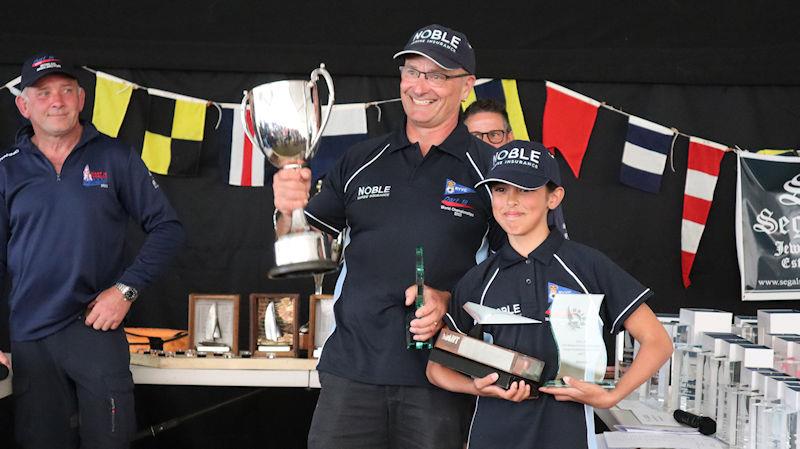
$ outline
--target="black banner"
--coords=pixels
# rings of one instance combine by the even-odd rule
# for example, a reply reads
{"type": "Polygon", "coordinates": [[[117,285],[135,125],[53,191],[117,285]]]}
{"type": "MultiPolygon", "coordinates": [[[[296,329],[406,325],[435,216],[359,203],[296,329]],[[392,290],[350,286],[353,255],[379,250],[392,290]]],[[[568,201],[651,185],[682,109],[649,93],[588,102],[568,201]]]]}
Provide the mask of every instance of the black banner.
{"type": "Polygon", "coordinates": [[[738,256],[742,285],[742,299],[746,301],[763,300],[787,300],[800,299],[800,157],[772,156],[740,152],[738,159],[737,205],[736,209],[737,221],[736,231],[738,256]]]}

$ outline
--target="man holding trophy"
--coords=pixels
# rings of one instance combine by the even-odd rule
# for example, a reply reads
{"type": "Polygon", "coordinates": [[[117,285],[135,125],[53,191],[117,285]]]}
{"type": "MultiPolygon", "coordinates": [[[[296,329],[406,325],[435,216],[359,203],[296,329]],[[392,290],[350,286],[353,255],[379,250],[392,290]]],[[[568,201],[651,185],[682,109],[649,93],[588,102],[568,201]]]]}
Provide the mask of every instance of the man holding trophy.
{"type": "Polygon", "coordinates": [[[424,303],[409,327],[418,342],[428,340],[438,332],[450,298],[449,291],[464,273],[487,255],[490,247],[498,247],[502,236],[492,224],[490,196],[487,188],[472,188],[486,173],[491,148],[473,137],[459,121],[460,106],[475,82],[475,55],[464,34],[436,24],[419,29],[395,57],[400,63],[400,94],[407,121],[401,130],[357,144],[330,170],[319,193],[309,200],[311,172],[308,168],[282,169],[273,178],[277,235],[290,235],[297,220],[292,211],[305,208],[305,216],[313,227],[344,239],[344,261],[335,294],[336,329],[327,341],[318,367],[322,388],[309,434],[309,448],[359,447],[462,448],[469,397],[432,387],[424,375],[429,350],[407,349],[405,315],[416,298],[415,271],[415,248],[425,247],[424,303]]]}
{"type": "Polygon", "coordinates": [[[536,391],[524,380],[514,381],[507,390],[497,386],[498,372],[474,379],[436,362],[429,362],[427,373],[431,382],[449,390],[478,396],[469,436],[469,448],[498,448],[577,449],[595,447],[592,407],[609,408],[625,397],[652,375],[671,355],[672,344],[663,327],[646,304],[653,293],[598,251],[563,238],[557,230],[547,228],[547,213],[559,205],[564,195],[557,162],[545,147],[536,142],[514,141],[501,147],[493,157],[493,169],[474,187],[491,186],[494,217],[507,233],[508,241],[499,251],[468,272],[455,288],[447,317],[448,328],[464,334],[470,331],[476,319],[462,307],[469,302],[521,315],[528,319],[526,324],[483,324],[484,340],[545,362],[541,379],[552,380],[536,391]],[[630,369],[615,386],[602,385],[607,359],[601,331],[604,327],[612,333],[618,333],[624,326],[640,343],[640,349],[630,369]]]}

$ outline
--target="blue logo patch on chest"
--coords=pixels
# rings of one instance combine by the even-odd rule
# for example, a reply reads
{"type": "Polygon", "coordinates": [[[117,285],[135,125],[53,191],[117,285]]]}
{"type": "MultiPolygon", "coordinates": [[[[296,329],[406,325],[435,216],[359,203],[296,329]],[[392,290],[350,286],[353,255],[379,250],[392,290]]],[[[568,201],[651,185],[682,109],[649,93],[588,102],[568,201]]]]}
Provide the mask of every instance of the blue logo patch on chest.
{"type": "MultiPolygon", "coordinates": [[[[548,304],[552,304],[555,294],[581,294],[578,291],[565,287],[559,285],[554,283],[548,282],[548,304]]],[[[549,306],[547,311],[546,309],[545,315],[548,316],[550,315],[550,311],[549,306]]]]}
{"type": "Polygon", "coordinates": [[[554,294],[579,294],[580,292],[574,290],[566,287],[564,287],[554,283],[548,282],[548,303],[552,303],[554,299],[554,294]]]}
{"type": "Polygon", "coordinates": [[[86,187],[98,186],[102,188],[108,188],[108,176],[107,172],[103,171],[92,171],[87,163],[83,170],[83,186],[86,187]]]}
{"type": "MultiPolygon", "coordinates": [[[[554,283],[548,282],[548,304],[552,304],[555,294],[579,294],[580,292],[574,290],[554,283]]],[[[545,313],[545,314],[548,319],[551,312],[549,306],[545,313]]]]}
{"type": "Polygon", "coordinates": [[[475,193],[474,189],[460,184],[450,178],[446,179],[444,191],[440,209],[452,212],[456,216],[461,216],[466,215],[474,218],[474,213],[469,211],[475,207],[470,204],[470,200],[461,196],[468,194],[475,193]]]}

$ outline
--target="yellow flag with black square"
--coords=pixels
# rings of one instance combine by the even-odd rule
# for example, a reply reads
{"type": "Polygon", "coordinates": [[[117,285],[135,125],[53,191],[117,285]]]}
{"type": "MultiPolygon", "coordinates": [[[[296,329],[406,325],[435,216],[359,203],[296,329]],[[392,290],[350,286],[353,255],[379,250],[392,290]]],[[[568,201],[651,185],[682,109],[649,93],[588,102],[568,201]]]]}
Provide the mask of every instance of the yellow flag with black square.
{"type": "Polygon", "coordinates": [[[147,129],[145,133],[141,157],[151,172],[164,175],[194,176],[198,173],[204,130],[207,101],[153,89],[147,89],[150,96],[150,105],[147,129]]]}

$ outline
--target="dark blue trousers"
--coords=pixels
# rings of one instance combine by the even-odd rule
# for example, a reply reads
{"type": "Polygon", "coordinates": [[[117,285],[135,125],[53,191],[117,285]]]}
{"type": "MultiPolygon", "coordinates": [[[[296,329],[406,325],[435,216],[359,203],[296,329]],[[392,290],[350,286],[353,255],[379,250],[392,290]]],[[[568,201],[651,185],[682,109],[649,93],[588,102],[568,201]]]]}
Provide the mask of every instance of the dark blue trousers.
{"type": "Polygon", "coordinates": [[[13,378],[12,383],[15,408],[15,434],[18,442],[24,449],[51,449],[55,448],[76,449],[106,449],[127,448],[135,431],[134,386],[129,367],[129,349],[122,327],[112,331],[98,331],[86,326],[81,316],[65,328],[40,340],[12,343],[13,378]]]}

